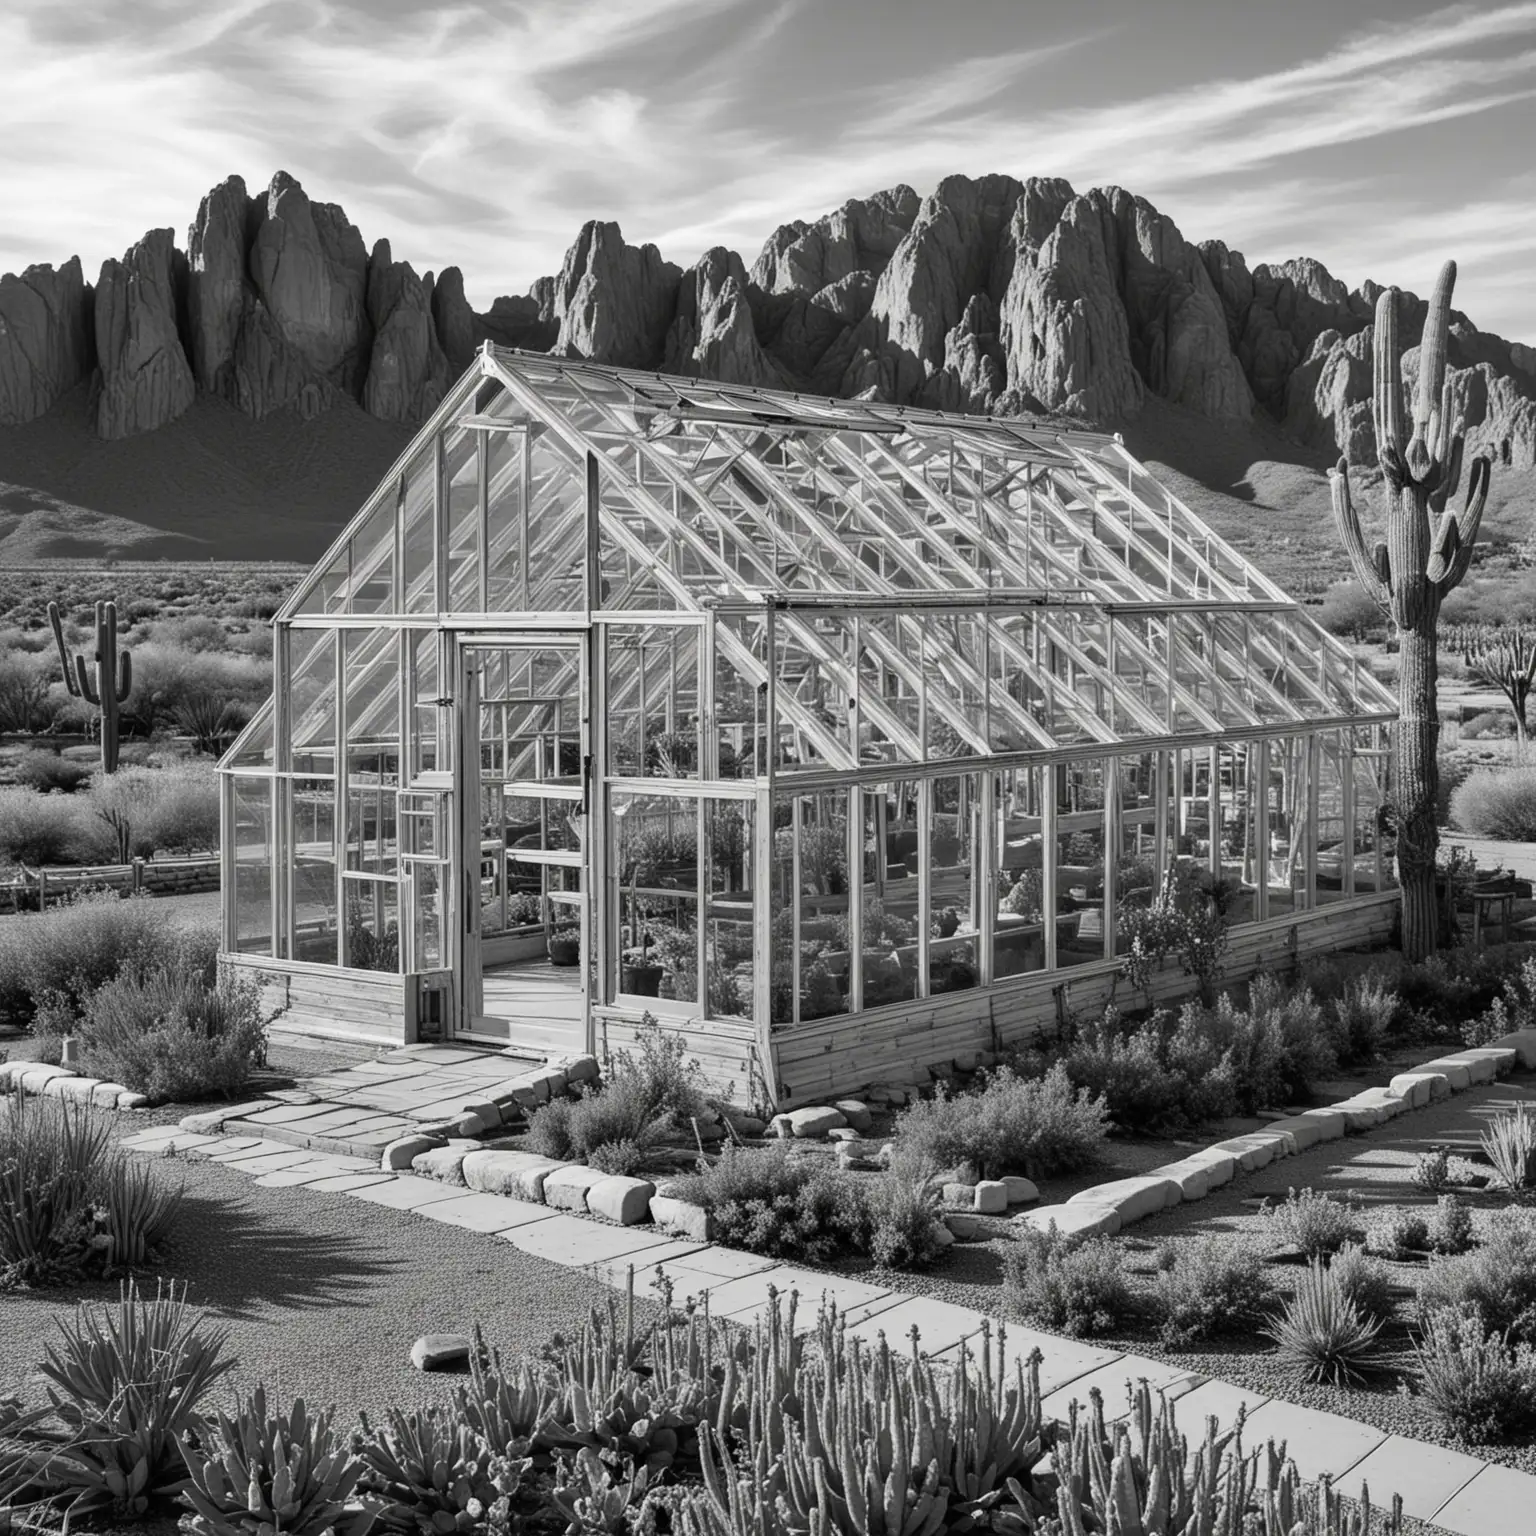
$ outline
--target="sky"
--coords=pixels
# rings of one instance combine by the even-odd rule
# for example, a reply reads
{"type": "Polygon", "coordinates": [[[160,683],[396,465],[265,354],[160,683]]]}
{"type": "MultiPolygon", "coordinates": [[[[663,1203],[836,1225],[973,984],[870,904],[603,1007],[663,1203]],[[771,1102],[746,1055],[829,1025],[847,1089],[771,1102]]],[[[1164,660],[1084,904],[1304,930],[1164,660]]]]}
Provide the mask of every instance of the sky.
{"type": "Polygon", "coordinates": [[[25,0],[1,7],[0,273],[79,254],[89,277],[151,227],[173,226],[181,243],[202,194],[234,172],[256,193],[282,168],[420,270],[458,264],[475,308],[555,270],[585,219],[609,219],[682,265],[721,243],[752,259],[777,225],[905,181],[925,196],[948,173],[1064,176],[1080,189],[1115,183],[1151,201],[1193,240],[1219,237],[1254,263],[1311,255],[1353,287],[1368,277],[1426,293],[1443,259],[1459,261],[1456,305],[1484,329],[1536,345],[1536,0],[1448,6],[1398,0],[634,0],[25,0]]]}

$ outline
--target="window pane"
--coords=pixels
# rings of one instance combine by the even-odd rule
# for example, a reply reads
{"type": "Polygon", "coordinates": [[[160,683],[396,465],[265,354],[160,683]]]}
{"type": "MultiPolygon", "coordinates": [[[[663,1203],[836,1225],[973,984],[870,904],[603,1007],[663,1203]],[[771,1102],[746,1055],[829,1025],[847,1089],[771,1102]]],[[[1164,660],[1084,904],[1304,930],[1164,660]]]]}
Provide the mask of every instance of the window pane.
{"type": "Polygon", "coordinates": [[[751,1019],[753,1011],[754,944],[752,856],[755,806],[717,801],[704,803],[704,817],[709,858],[705,966],[708,988],[708,1016],[751,1019]]]}
{"type": "Polygon", "coordinates": [[[970,989],[978,984],[980,975],[979,935],[981,918],[980,865],[976,832],[979,820],[979,777],[973,773],[934,780],[930,786],[927,837],[907,858],[914,878],[924,862],[929,872],[929,901],[926,919],[929,932],[929,986],[931,994],[970,989]]]}
{"type": "Polygon", "coordinates": [[[236,949],[243,954],[272,955],[271,880],[275,850],[273,844],[273,780],[235,777],[231,781],[233,790],[235,881],[234,901],[236,949]]]}
{"type": "Polygon", "coordinates": [[[479,547],[479,450],[486,433],[461,429],[450,440],[446,451],[447,513],[446,523],[448,575],[448,609],[455,612],[479,612],[481,603],[479,575],[481,566],[479,547]]]}
{"type": "Polygon", "coordinates": [[[1060,968],[1083,964],[1105,957],[1104,900],[1106,763],[1099,759],[1081,763],[1057,765],[1057,958],[1060,968]]]}
{"type": "Polygon", "coordinates": [[[909,839],[915,844],[918,832],[908,805],[894,785],[867,786],[862,790],[864,870],[862,931],[857,947],[862,971],[864,1009],[911,999],[918,994],[916,927],[919,884],[898,853],[909,839]]]}
{"type": "Polygon", "coordinates": [[[1044,966],[1044,851],[1041,802],[1042,770],[1021,768],[1001,776],[998,811],[1001,825],[998,890],[994,935],[994,976],[1000,978],[1038,970],[1044,966]]]}
{"type": "Polygon", "coordinates": [[[385,972],[398,972],[400,968],[398,890],[394,882],[349,879],[344,882],[347,930],[347,963],[349,968],[385,972]]]}
{"type": "Polygon", "coordinates": [[[294,779],[292,797],[292,827],[295,958],[310,963],[337,964],[335,829],[336,784],[330,779],[294,779]]]}

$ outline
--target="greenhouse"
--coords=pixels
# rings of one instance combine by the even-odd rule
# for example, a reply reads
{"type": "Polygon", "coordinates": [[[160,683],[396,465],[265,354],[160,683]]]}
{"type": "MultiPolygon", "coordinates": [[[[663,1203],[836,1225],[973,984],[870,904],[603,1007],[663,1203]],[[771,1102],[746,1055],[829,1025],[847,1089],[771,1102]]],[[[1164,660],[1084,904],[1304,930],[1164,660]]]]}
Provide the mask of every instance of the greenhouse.
{"type": "MultiPolygon", "coordinates": [[[[462,1039],[548,1056],[626,1047],[649,1014],[746,1103],[790,1105],[1015,1041],[1114,994],[1139,911],[1172,892],[1224,918],[1227,977],[1387,935],[1394,918],[1392,855],[1381,815],[1394,701],[1354,656],[1201,522],[1112,437],[1040,420],[960,416],[630,372],[487,346],[275,621],[274,696],[223,760],[225,965],[256,977],[289,1028],[360,1040],[462,1039]]],[[[1192,985],[1171,957],[1151,985],[1169,997],[1192,985]]]]}

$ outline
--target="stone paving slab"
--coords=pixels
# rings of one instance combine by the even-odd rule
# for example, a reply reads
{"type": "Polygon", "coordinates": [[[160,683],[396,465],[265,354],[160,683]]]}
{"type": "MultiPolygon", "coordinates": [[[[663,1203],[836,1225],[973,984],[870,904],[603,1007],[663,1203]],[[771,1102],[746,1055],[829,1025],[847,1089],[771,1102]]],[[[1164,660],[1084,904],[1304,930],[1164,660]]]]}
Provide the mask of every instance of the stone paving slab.
{"type": "Polygon", "coordinates": [[[714,1316],[741,1322],[767,1309],[771,1302],[770,1290],[782,1296],[792,1291],[798,1292],[796,1331],[815,1327],[818,1313],[824,1299],[834,1302],[840,1309],[881,1299],[890,1292],[888,1288],[818,1272],[784,1266],[723,1281],[707,1286],[710,1312],[714,1316]]]}
{"type": "MultiPolygon", "coordinates": [[[[455,1190],[455,1198],[438,1202],[431,1202],[421,1208],[421,1213],[430,1219],[484,1233],[497,1233],[523,1227],[526,1223],[516,1206],[526,1202],[512,1202],[493,1195],[455,1190]]],[[[528,1212],[538,1212],[537,1221],[541,1226],[553,1215],[546,1208],[527,1205],[528,1212]]]]}
{"type": "Polygon", "coordinates": [[[883,1331],[891,1347],[904,1353],[910,1346],[909,1331],[915,1326],[919,1333],[919,1348],[925,1355],[938,1355],[980,1332],[984,1319],[980,1313],[932,1298],[912,1296],[904,1297],[893,1306],[869,1313],[849,1324],[848,1335],[873,1340],[883,1331]]]}
{"type": "MultiPolygon", "coordinates": [[[[665,1234],[648,1228],[607,1226],[575,1215],[552,1212],[546,1210],[547,1219],[536,1224],[525,1225],[512,1235],[511,1241],[526,1253],[566,1267],[584,1268],[615,1260],[638,1265],[646,1263],[648,1251],[673,1247],[672,1240],[665,1234]]],[[[517,1203],[488,1195],[482,1198],[500,1200],[505,1206],[517,1203]]]]}
{"type": "Polygon", "coordinates": [[[663,1234],[663,1241],[658,1245],[600,1260],[586,1266],[596,1279],[616,1289],[625,1289],[632,1269],[634,1273],[637,1294],[649,1296],[657,1291],[660,1275],[664,1273],[670,1280],[673,1262],[708,1253],[708,1248],[684,1238],[671,1238],[663,1234]]]}
{"type": "Polygon", "coordinates": [[[1531,1530],[1536,1517],[1536,1478],[1496,1464],[1485,1466],[1432,1517],[1436,1525],[1459,1536],[1518,1536],[1531,1530]]]}
{"type": "MultiPolygon", "coordinates": [[[[1362,1481],[1372,1493],[1373,1502],[1384,1505],[1392,1494],[1401,1495],[1405,1514],[1417,1520],[1432,1520],[1441,1508],[1469,1484],[1485,1465],[1480,1460],[1462,1452],[1392,1434],[1349,1472],[1339,1491],[1354,1497],[1362,1481]]],[[[1531,1521],[1536,1524],[1536,1510],[1531,1510],[1531,1521]]]]}
{"type": "Polygon", "coordinates": [[[269,1188],[282,1188],[306,1186],[328,1177],[357,1176],[360,1170],[354,1166],[338,1166],[335,1159],[321,1158],[313,1161],[259,1174],[254,1181],[259,1185],[269,1188]]]}
{"type": "MultiPolygon", "coordinates": [[[[1053,1339],[1041,1362],[1042,1408],[1044,1415],[1065,1421],[1074,1400],[1087,1408],[1091,1391],[1098,1390],[1103,1400],[1106,1418],[1112,1421],[1130,1412],[1129,1394],[1142,1379],[1146,1380],[1154,1393],[1198,1377],[1198,1373],[1171,1364],[1133,1355],[1121,1355],[1073,1377],[1066,1382],[1047,1391],[1045,1382],[1073,1369],[1084,1358],[1071,1350],[1064,1351],[1059,1347],[1063,1341],[1053,1339]]],[[[1076,1341],[1064,1341],[1070,1346],[1076,1341]]]]}
{"type": "Polygon", "coordinates": [[[392,1209],[410,1211],[439,1200],[453,1198],[462,1194],[463,1190],[424,1179],[408,1177],[396,1177],[388,1183],[358,1188],[352,1192],[357,1198],[392,1209]]]}
{"type": "Polygon", "coordinates": [[[777,1267],[780,1261],[756,1254],[714,1245],[695,1245],[696,1254],[677,1267],[695,1274],[720,1278],[734,1278],[777,1267]]]}
{"type": "Polygon", "coordinates": [[[1191,1386],[1187,1392],[1179,1393],[1176,1387],[1169,1394],[1176,1398],[1178,1418],[1181,1431],[1193,1446],[1203,1442],[1206,1420],[1213,1415],[1224,1430],[1236,1422],[1239,1412],[1245,1410],[1249,1417],[1260,1407],[1271,1400],[1268,1396],[1218,1379],[1208,1379],[1191,1386]]]}
{"type": "Polygon", "coordinates": [[[1338,1482],[1389,1437],[1384,1430],[1338,1415],[1274,1399],[1249,1415],[1246,1432],[1248,1444],[1260,1444],[1272,1438],[1277,1446],[1283,1441],[1304,1480],[1314,1481],[1326,1475],[1338,1482]]]}
{"type": "Polygon", "coordinates": [[[304,1184],[308,1189],[340,1193],[350,1193],[370,1186],[395,1182],[394,1175],[381,1172],[363,1173],[323,1178],[304,1184]]]}
{"type": "Polygon", "coordinates": [[[289,1144],[261,1137],[224,1137],[219,1147],[207,1149],[205,1155],[212,1161],[227,1162],[233,1159],[252,1156],[261,1151],[276,1153],[293,1150],[289,1144]]]}
{"type": "Polygon", "coordinates": [[[301,1149],[285,1148],[280,1152],[254,1152],[249,1155],[223,1159],[224,1166],[249,1174],[267,1174],[278,1170],[313,1164],[316,1160],[315,1154],[301,1149]]]}

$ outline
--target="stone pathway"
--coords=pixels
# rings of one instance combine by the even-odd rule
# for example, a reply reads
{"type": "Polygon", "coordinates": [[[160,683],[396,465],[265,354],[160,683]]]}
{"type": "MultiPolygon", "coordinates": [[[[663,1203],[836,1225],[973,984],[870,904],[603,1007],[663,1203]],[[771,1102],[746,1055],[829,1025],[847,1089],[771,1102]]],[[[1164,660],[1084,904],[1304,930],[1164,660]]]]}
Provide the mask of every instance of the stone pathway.
{"type": "MultiPolygon", "coordinates": [[[[178,1127],[154,1127],[122,1139],[125,1149],[145,1154],[207,1156],[270,1187],[303,1187],[340,1192],[369,1203],[494,1236],[552,1264],[585,1271],[617,1289],[645,1273],[661,1270],[672,1284],[675,1306],[707,1295],[712,1314],[747,1325],[771,1308],[773,1293],[798,1292],[797,1328],[813,1328],[820,1300],[833,1300],[855,1336],[873,1340],[880,1334],[904,1349],[915,1335],[927,1356],[952,1360],[997,1319],[976,1310],[645,1228],[611,1225],[528,1202],[475,1192],[425,1177],[381,1171],[376,1159],[298,1147],[268,1135],[210,1135],[178,1127]]],[[[1252,1440],[1283,1442],[1306,1480],[1328,1476],[1347,1494],[1366,1481],[1378,1503],[1398,1492],[1407,1515],[1459,1536],[1519,1536],[1530,1529],[1536,1502],[1536,1477],[1434,1444],[1414,1441],[1338,1415],[1285,1402],[1146,1357],[1008,1324],[1008,1339],[1017,1350],[1040,1349],[1043,1409],[1060,1419],[1095,1386],[1113,1409],[1128,1383],[1143,1379],[1178,1402],[1183,1423],[1199,1425],[1210,1414],[1227,1423],[1244,1407],[1252,1440]]],[[[431,1075],[454,1065],[429,1058],[431,1075]]]]}

